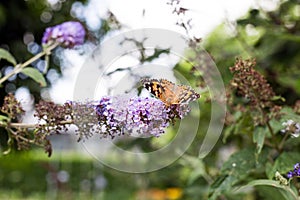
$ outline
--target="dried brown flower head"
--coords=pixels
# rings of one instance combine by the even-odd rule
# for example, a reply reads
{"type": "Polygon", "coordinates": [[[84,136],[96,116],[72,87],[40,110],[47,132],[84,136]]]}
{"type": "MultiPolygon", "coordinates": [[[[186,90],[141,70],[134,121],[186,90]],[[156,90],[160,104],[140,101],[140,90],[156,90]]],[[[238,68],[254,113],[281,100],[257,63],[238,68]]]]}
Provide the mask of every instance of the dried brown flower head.
{"type": "Polygon", "coordinates": [[[263,75],[262,75],[257,71],[254,68],[256,64],[256,60],[247,60],[237,59],[235,65],[232,67],[230,67],[230,70],[233,74],[233,78],[231,81],[231,87],[237,90],[238,94],[249,100],[252,106],[260,108],[270,108],[274,105],[273,102],[275,95],[272,88],[267,82],[263,75]]]}
{"type": "Polygon", "coordinates": [[[295,113],[300,114],[300,100],[297,100],[295,104],[293,109],[295,113]]]}
{"type": "Polygon", "coordinates": [[[2,107],[1,108],[1,112],[7,114],[8,117],[12,119],[17,119],[15,118],[19,117],[24,114],[25,111],[23,109],[20,103],[15,97],[15,96],[11,93],[4,97],[4,102],[2,107]]]}

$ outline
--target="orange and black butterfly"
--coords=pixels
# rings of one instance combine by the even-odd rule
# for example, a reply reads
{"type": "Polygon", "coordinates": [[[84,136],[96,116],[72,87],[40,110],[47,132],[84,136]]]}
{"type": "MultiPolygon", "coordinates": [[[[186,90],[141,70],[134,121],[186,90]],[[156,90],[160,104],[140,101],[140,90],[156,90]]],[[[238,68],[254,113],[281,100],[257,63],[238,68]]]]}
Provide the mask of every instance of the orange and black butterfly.
{"type": "Polygon", "coordinates": [[[141,80],[141,81],[146,89],[163,102],[168,106],[176,104],[187,104],[192,101],[194,101],[200,98],[200,94],[196,93],[191,87],[184,85],[177,85],[165,79],[148,79],[146,78],[141,80]]]}

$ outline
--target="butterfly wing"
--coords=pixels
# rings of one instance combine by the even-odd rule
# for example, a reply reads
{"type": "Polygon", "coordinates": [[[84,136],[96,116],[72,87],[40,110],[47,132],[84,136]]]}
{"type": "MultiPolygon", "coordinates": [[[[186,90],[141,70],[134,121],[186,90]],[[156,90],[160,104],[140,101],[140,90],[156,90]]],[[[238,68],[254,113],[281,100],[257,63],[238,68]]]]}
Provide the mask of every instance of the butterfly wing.
{"type": "Polygon", "coordinates": [[[201,96],[193,90],[193,89],[188,86],[184,85],[180,85],[178,86],[171,82],[165,79],[159,79],[161,80],[153,79],[142,79],[142,81],[141,81],[146,89],[151,93],[162,101],[167,105],[169,106],[175,104],[186,104],[199,98],[201,96]]]}
{"type": "Polygon", "coordinates": [[[177,95],[178,100],[179,98],[179,104],[188,104],[189,102],[197,100],[199,97],[200,99],[200,94],[196,93],[192,88],[186,85],[181,85],[177,87],[179,88],[178,89],[176,93],[177,95]]]}
{"type": "Polygon", "coordinates": [[[164,96],[163,98],[164,90],[161,84],[160,85],[160,81],[156,79],[145,79],[147,78],[143,79],[142,79],[141,83],[142,81],[144,88],[146,88],[151,94],[160,99],[163,101],[162,98],[163,100],[164,96]]]}
{"type": "Polygon", "coordinates": [[[165,79],[161,79],[160,82],[162,88],[163,94],[161,95],[161,99],[164,103],[168,105],[177,104],[179,103],[179,99],[177,97],[177,93],[176,95],[177,90],[177,86],[173,83],[165,79]]]}

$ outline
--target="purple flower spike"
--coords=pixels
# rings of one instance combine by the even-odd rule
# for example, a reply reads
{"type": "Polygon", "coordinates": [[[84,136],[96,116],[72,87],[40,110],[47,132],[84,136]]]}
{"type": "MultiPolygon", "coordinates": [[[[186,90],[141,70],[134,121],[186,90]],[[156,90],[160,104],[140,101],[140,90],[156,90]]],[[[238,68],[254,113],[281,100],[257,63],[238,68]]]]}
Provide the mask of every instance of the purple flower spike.
{"type": "Polygon", "coordinates": [[[300,163],[296,163],[294,166],[294,170],[292,171],[290,171],[287,173],[287,177],[290,178],[296,177],[300,177],[300,163]]]}
{"type": "Polygon", "coordinates": [[[159,100],[152,98],[135,97],[130,99],[128,105],[128,111],[126,129],[131,132],[134,131],[141,134],[150,134],[157,137],[164,133],[164,129],[169,125],[168,111],[165,106],[164,103],[159,100]]]}
{"type": "Polygon", "coordinates": [[[287,178],[292,178],[294,176],[292,171],[289,171],[287,174],[287,178]]]}
{"type": "Polygon", "coordinates": [[[73,21],[68,21],[70,22],[65,22],[61,24],[51,27],[47,28],[44,33],[42,40],[42,44],[50,44],[54,42],[57,42],[64,46],[64,47],[71,48],[77,45],[80,45],[84,43],[85,33],[86,35],[85,30],[81,23],[73,21]]]}
{"type": "Polygon", "coordinates": [[[287,120],[287,121],[282,123],[282,124],[285,128],[280,131],[285,134],[289,134],[293,137],[299,137],[300,133],[300,124],[291,119],[287,120]]]}
{"type": "Polygon", "coordinates": [[[165,132],[164,129],[169,126],[169,123],[175,121],[175,119],[180,119],[190,111],[187,105],[182,106],[178,105],[175,105],[171,107],[166,106],[163,102],[155,98],[143,97],[133,97],[123,96],[119,96],[109,97],[103,97],[95,107],[96,113],[98,116],[99,124],[99,128],[103,135],[109,135],[113,137],[126,133],[130,134],[149,135],[158,137],[165,132]]]}

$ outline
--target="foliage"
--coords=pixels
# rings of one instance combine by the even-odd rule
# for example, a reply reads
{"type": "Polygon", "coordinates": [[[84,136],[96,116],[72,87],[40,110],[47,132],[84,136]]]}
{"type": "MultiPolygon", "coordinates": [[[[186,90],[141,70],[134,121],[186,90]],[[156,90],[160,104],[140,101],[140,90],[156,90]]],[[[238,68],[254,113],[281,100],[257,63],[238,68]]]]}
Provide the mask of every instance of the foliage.
{"type": "MultiPolygon", "coordinates": [[[[200,125],[203,125],[186,155],[169,167],[160,171],[143,175],[131,176],[105,168],[100,170],[110,183],[107,187],[96,194],[102,199],[129,199],[145,195],[151,200],[159,195],[159,199],[273,199],[299,199],[300,186],[299,181],[300,145],[300,65],[300,25],[299,0],[281,1],[276,10],[251,9],[246,16],[236,21],[229,32],[225,24],[220,25],[208,38],[202,41],[194,37],[188,41],[190,49],[186,54],[193,62],[180,61],[174,68],[199,88],[204,88],[215,81],[211,76],[211,63],[205,59],[204,52],[199,48],[203,45],[213,58],[224,80],[227,94],[226,104],[227,110],[223,135],[209,155],[203,158],[198,153],[198,148],[205,134],[208,124],[212,102],[224,103],[224,100],[216,98],[217,94],[210,94],[204,90],[199,101],[202,113],[200,125]],[[132,183],[123,187],[125,178],[132,183]]],[[[133,115],[130,126],[136,123],[145,127],[156,128],[157,124],[148,122],[153,117],[149,112],[160,113],[138,97],[134,104],[118,103],[113,107],[102,98],[103,104],[68,102],[61,106],[50,101],[39,101],[35,106],[35,115],[40,121],[36,124],[23,124],[21,118],[25,111],[13,95],[1,90],[3,95],[0,119],[1,148],[6,149],[2,152],[12,157],[3,157],[0,169],[1,190],[21,185],[21,181],[14,182],[18,173],[27,173],[31,183],[36,183],[22,189],[22,193],[26,195],[33,191],[44,191],[47,186],[40,178],[47,173],[57,178],[58,172],[51,167],[56,161],[34,161],[34,156],[26,159],[14,154],[14,149],[20,150],[31,149],[33,145],[42,146],[50,157],[52,153],[51,140],[52,135],[59,137],[66,132],[71,124],[78,125],[78,140],[90,138],[100,124],[97,131],[112,137],[120,135],[129,114],[133,115]],[[126,120],[116,120],[124,114],[126,120]],[[10,178],[4,174],[12,174],[10,178]],[[113,134],[116,129],[118,134],[113,134]],[[123,108],[118,110],[118,106],[123,108]]],[[[29,52],[23,52],[27,61],[22,60],[17,50],[11,45],[11,50],[0,48],[0,63],[3,69],[13,65],[12,73],[0,75],[0,84],[5,88],[7,84],[14,83],[18,86],[26,85],[28,80],[10,79],[21,72],[36,83],[31,89],[38,92],[48,84],[44,77],[46,73],[30,65],[38,59],[44,59],[47,63],[46,71],[55,67],[49,59],[53,50],[59,46],[70,48],[83,43],[82,35],[70,37],[65,31],[64,36],[52,34],[53,29],[61,29],[59,25],[47,30],[43,48],[29,59],[29,52]]],[[[62,190],[62,195],[69,195],[68,191],[77,191],[79,181],[95,179],[95,174],[77,169],[82,165],[84,169],[89,169],[94,164],[90,161],[78,161],[76,157],[70,161],[73,169],[70,180],[65,182],[54,179],[52,183],[62,190]]],[[[131,142],[121,141],[117,144],[131,148],[138,147],[146,152],[159,142],[162,144],[174,136],[178,127],[176,123],[169,130],[170,137],[161,137],[144,141],[137,139],[131,142]]],[[[122,28],[120,24],[112,13],[108,13],[107,19],[102,19],[102,25],[95,35],[102,40],[109,32],[122,28]]],[[[169,54],[171,49],[155,49],[151,55],[146,54],[143,41],[132,41],[140,51],[139,63],[151,62],[163,54],[169,54]]],[[[166,106],[158,100],[160,106],[157,110],[179,115],[178,104],[166,106]]],[[[184,15],[190,10],[177,6],[173,12],[179,16],[184,15]]],[[[176,23],[189,33],[190,29],[188,23],[176,23]]],[[[61,16],[55,18],[52,22],[67,21],[68,17],[61,16]]],[[[105,75],[109,76],[116,72],[127,70],[131,72],[129,68],[119,68],[105,75]]],[[[42,99],[40,92],[35,95],[35,101],[42,99]]],[[[168,119],[159,123],[166,127],[166,123],[173,120],[168,119]]],[[[170,1],[170,5],[179,5],[180,1],[170,1]]],[[[79,26],[82,32],[90,31],[79,26]]],[[[89,198],[89,194],[77,194],[89,198]]],[[[32,1],[25,5],[30,7],[32,1]]],[[[17,47],[21,46],[18,38],[18,42],[17,47]]],[[[38,4],[40,8],[46,5],[38,4]]],[[[156,121],[161,116],[155,116],[156,121]]],[[[37,10],[31,15],[36,15],[37,10]]]]}
{"type": "MultiPolygon", "coordinates": [[[[208,199],[232,199],[249,198],[249,194],[255,199],[299,199],[297,178],[293,178],[292,182],[287,183],[286,172],[293,170],[292,166],[299,162],[299,142],[298,133],[299,113],[297,108],[299,96],[299,57],[300,53],[299,44],[299,14],[293,11],[297,8],[297,1],[287,1],[280,4],[277,10],[271,12],[256,9],[250,10],[248,15],[238,20],[233,33],[225,34],[225,25],[220,26],[205,42],[206,47],[214,58],[228,85],[228,111],[223,138],[224,143],[215,148],[215,152],[226,150],[226,145],[237,150],[222,165],[221,169],[215,174],[210,171],[216,163],[218,154],[211,154],[216,157],[214,162],[206,162],[206,168],[215,181],[209,183],[210,187],[208,194],[208,199]],[[256,58],[246,60],[238,58],[232,65],[232,57],[241,57],[256,58]],[[275,177],[278,172],[282,175],[280,181],[275,177]],[[234,190],[242,186],[249,190],[234,190]],[[232,76],[228,72],[228,68],[232,72],[232,76]],[[274,187],[282,188],[280,190],[274,189],[274,187]],[[279,190],[278,196],[274,195],[279,190]],[[292,48],[293,53],[289,54],[292,48]]],[[[197,185],[196,181],[191,186],[197,185]]]]}

